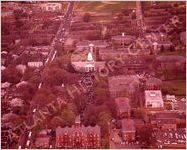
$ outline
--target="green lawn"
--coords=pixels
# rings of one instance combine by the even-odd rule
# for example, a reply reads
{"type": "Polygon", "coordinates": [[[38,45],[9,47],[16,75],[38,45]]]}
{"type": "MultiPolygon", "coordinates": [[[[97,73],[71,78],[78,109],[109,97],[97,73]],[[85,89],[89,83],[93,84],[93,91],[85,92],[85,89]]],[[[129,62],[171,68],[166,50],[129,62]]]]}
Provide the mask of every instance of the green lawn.
{"type": "Polygon", "coordinates": [[[134,1],[132,2],[128,1],[126,2],[122,1],[124,2],[117,1],[112,3],[108,2],[95,1],[93,2],[79,2],[78,6],[77,4],[77,9],[79,9],[86,12],[91,12],[106,13],[111,12],[109,13],[114,12],[120,12],[122,8],[123,9],[134,8],[136,7],[136,2],[134,1]]]}
{"type": "Polygon", "coordinates": [[[186,57],[186,51],[174,51],[172,52],[168,51],[164,51],[166,52],[162,52],[158,55],[178,55],[186,57]]]}
{"type": "Polygon", "coordinates": [[[174,88],[173,89],[175,90],[173,90],[176,95],[186,95],[186,81],[185,80],[183,81],[173,81],[172,83],[174,88]]]}
{"type": "Polygon", "coordinates": [[[102,3],[103,2],[95,1],[93,2],[79,2],[77,5],[76,9],[78,9],[79,11],[79,9],[86,12],[91,12],[95,10],[97,6],[101,5],[102,3]]]}
{"type": "Polygon", "coordinates": [[[136,2],[135,1],[133,2],[116,2],[116,4],[107,4],[99,9],[98,8],[98,12],[104,12],[102,13],[107,12],[118,12],[122,10],[120,9],[124,9],[135,8],[136,6],[136,2]]]}
{"type": "Polygon", "coordinates": [[[102,21],[100,22],[104,21],[102,22],[107,21],[111,21],[113,19],[112,16],[106,16],[108,17],[104,16],[91,16],[90,18],[90,22],[98,22],[102,21]]]}
{"type": "Polygon", "coordinates": [[[170,94],[173,94],[178,96],[182,96],[186,95],[186,80],[174,80],[170,81],[164,81],[163,83],[165,87],[170,94]]]}

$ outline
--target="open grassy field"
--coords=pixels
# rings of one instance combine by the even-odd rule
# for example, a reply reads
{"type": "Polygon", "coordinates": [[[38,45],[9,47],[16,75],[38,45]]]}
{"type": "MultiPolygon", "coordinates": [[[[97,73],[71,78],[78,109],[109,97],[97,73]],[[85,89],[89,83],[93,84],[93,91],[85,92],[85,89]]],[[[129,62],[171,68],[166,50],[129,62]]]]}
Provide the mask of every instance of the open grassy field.
{"type": "Polygon", "coordinates": [[[135,8],[136,6],[136,2],[132,1],[133,2],[128,1],[124,2],[126,1],[115,1],[117,2],[111,1],[113,2],[109,1],[110,2],[105,1],[101,2],[103,1],[91,1],[93,2],[89,1],[91,2],[79,2],[77,5],[76,9],[80,11],[87,12],[94,12],[103,13],[118,12],[122,9],[135,8]]]}
{"type": "Polygon", "coordinates": [[[177,95],[178,96],[182,96],[186,95],[186,80],[174,80],[170,81],[165,81],[164,84],[170,93],[171,94],[177,95]]]}

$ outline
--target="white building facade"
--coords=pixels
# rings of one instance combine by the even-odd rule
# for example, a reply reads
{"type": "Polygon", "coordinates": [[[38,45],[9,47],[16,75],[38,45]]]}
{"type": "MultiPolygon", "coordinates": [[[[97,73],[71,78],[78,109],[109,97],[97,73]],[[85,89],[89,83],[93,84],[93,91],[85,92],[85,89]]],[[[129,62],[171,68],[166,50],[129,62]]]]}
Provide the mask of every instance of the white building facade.
{"type": "Polygon", "coordinates": [[[145,107],[148,108],[161,108],[165,105],[164,104],[161,91],[159,90],[146,90],[145,93],[145,107]]]}

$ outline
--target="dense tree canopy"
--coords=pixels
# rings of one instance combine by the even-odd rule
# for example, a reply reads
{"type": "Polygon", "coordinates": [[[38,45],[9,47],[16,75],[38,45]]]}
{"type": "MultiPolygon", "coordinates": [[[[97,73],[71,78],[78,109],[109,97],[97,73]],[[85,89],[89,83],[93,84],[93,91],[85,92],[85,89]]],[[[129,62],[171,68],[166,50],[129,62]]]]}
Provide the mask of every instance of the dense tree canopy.
{"type": "Polygon", "coordinates": [[[83,17],[83,21],[85,22],[89,22],[90,20],[90,14],[89,13],[85,13],[83,17]]]}
{"type": "Polygon", "coordinates": [[[20,71],[18,71],[14,65],[9,65],[2,73],[2,80],[1,78],[2,83],[5,82],[14,83],[18,83],[22,77],[22,73],[21,75],[20,71]]]}
{"type": "Polygon", "coordinates": [[[30,84],[26,84],[19,86],[17,91],[18,91],[19,94],[20,92],[21,96],[20,95],[21,99],[25,100],[26,102],[30,102],[28,101],[32,100],[33,96],[37,90],[36,86],[32,85],[34,84],[28,83],[30,84]]]}
{"type": "Polygon", "coordinates": [[[70,84],[76,83],[78,79],[78,76],[75,74],[70,73],[63,69],[55,68],[51,68],[46,70],[45,70],[42,75],[42,80],[46,85],[51,86],[58,85],[62,85],[62,83],[65,84],[67,83],[70,84]]]}
{"type": "Polygon", "coordinates": [[[41,108],[44,107],[51,102],[55,101],[56,99],[55,95],[52,93],[50,89],[46,88],[42,88],[38,90],[34,96],[33,100],[35,103],[36,104],[41,108]]]}

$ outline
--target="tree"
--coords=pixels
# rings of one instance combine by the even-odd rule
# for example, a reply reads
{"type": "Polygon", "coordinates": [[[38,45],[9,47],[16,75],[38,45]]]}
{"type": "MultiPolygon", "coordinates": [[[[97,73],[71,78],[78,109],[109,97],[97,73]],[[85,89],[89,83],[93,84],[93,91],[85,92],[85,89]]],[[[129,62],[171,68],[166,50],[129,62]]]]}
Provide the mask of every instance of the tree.
{"type": "Polygon", "coordinates": [[[45,106],[51,102],[55,101],[56,99],[55,95],[52,93],[50,89],[46,88],[40,88],[36,93],[34,96],[33,100],[35,103],[36,104],[41,108],[45,107],[45,106]]]}
{"type": "Polygon", "coordinates": [[[37,75],[32,76],[29,80],[29,84],[30,83],[36,86],[37,88],[38,86],[41,81],[41,77],[37,75]]]}
{"type": "Polygon", "coordinates": [[[94,83],[94,87],[101,88],[107,88],[108,86],[107,82],[105,80],[101,80],[99,81],[95,81],[94,83]]]}
{"type": "Polygon", "coordinates": [[[93,105],[89,105],[85,111],[84,114],[84,122],[85,126],[92,125],[90,126],[95,126],[96,125],[97,117],[97,110],[95,106],[93,105]]]}
{"type": "Polygon", "coordinates": [[[52,64],[51,62],[49,66],[51,69],[51,67],[55,68],[53,67],[57,67],[65,70],[71,73],[75,73],[75,71],[71,64],[71,54],[63,54],[62,56],[58,57],[55,58],[53,62],[52,60],[52,64]]]}
{"type": "Polygon", "coordinates": [[[105,112],[101,112],[100,114],[99,112],[97,124],[101,127],[101,136],[104,137],[108,137],[109,135],[109,124],[111,120],[111,116],[110,113],[105,112]]]}
{"type": "Polygon", "coordinates": [[[120,94],[120,96],[129,98],[130,96],[127,90],[125,88],[120,94]]]}
{"type": "Polygon", "coordinates": [[[107,88],[103,88],[97,87],[95,89],[95,95],[96,99],[101,99],[105,100],[109,98],[110,94],[108,89],[107,88]]]}
{"type": "Polygon", "coordinates": [[[160,50],[162,52],[164,52],[164,46],[162,44],[160,50]]]}
{"type": "Polygon", "coordinates": [[[33,69],[28,69],[27,67],[25,74],[23,75],[23,79],[24,81],[28,81],[29,79],[35,75],[33,71],[33,69]]]}
{"type": "Polygon", "coordinates": [[[10,25],[8,24],[2,24],[2,34],[9,35],[10,34],[9,27],[10,29],[10,25]]]}
{"type": "Polygon", "coordinates": [[[89,22],[90,20],[90,14],[89,13],[85,13],[83,17],[83,21],[85,22],[89,22]]]}
{"type": "Polygon", "coordinates": [[[45,123],[40,121],[37,121],[37,123],[34,127],[33,129],[32,127],[32,137],[35,139],[39,132],[45,128],[45,123]]]}
{"type": "Polygon", "coordinates": [[[50,25],[50,22],[49,21],[45,21],[43,24],[42,29],[48,29],[50,25]]]}
{"type": "Polygon", "coordinates": [[[62,125],[63,123],[63,122],[62,118],[58,116],[54,116],[49,123],[51,124],[49,125],[53,128],[57,128],[57,127],[62,125]]]}
{"type": "Polygon", "coordinates": [[[18,87],[17,92],[21,94],[20,98],[26,101],[27,102],[31,101],[33,97],[33,96],[37,90],[36,86],[32,85],[34,84],[29,83],[27,84],[25,84],[18,87]]]}
{"type": "Polygon", "coordinates": [[[116,118],[117,114],[117,107],[115,102],[111,100],[107,101],[106,100],[105,104],[108,108],[110,111],[112,117],[115,118],[116,118]]]}
{"type": "Polygon", "coordinates": [[[120,21],[120,23],[123,19],[123,15],[121,14],[120,13],[117,17],[118,21],[120,21]]]}
{"type": "Polygon", "coordinates": [[[64,50],[62,45],[60,44],[56,45],[55,44],[55,49],[57,52],[57,56],[62,56],[64,50]]]}
{"type": "Polygon", "coordinates": [[[16,84],[19,82],[22,77],[22,76],[21,72],[16,69],[16,66],[13,65],[9,65],[6,69],[6,71],[5,69],[2,73],[2,84],[4,82],[8,82],[16,84]]]}
{"type": "Polygon", "coordinates": [[[172,79],[171,78],[172,71],[169,69],[164,69],[163,72],[163,74],[166,80],[172,79]]]}
{"type": "Polygon", "coordinates": [[[144,146],[145,144],[146,148],[150,148],[149,147],[153,142],[154,144],[154,140],[152,136],[153,130],[151,126],[149,125],[147,125],[138,132],[140,133],[138,133],[140,138],[139,139],[140,143],[145,143],[144,146]]]}
{"type": "Polygon", "coordinates": [[[175,51],[175,47],[174,46],[170,46],[170,50],[171,52],[175,51]]]}
{"type": "Polygon", "coordinates": [[[122,127],[122,123],[121,120],[117,120],[116,124],[116,128],[119,129],[123,128],[122,127]]]}
{"type": "Polygon", "coordinates": [[[77,95],[75,99],[73,99],[73,101],[76,106],[77,111],[80,113],[82,113],[84,110],[86,106],[86,101],[87,101],[86,97],[81,94],[82,95],[77,95]]]}
{"type": "Polygon", "coordinates": [[[17,9],[13,11],[14,16],[16,20],[20,18],[22,16],[23,12],[23,10],[21,9],[17,9]]]}
{"type": "Polygon", "coordinates": [[[1,110],[2,114],[6,114],[10,112],[11,105],[10,104],[10,103],[5,102],[7,101],[1,100],[1,110]]]}
{"type": "Polygon", "coordinates": [[[22,21],[18,20],[17,19],[15,23],[17,28],[20,28],[24,25],[22,21]]]}
{"type": "Polygon", "coordinates": [[[136,19],[136,13],[133,13],[132,15],[132,19],[136,19]]]}
{"type": "Polygon", "coordinates": [[[69,127],[73,125],[75,122],[75,118],[76,116],[73,110],[68,109],[64,109],[61,114],[61,117],[63,121],[62,126],[69,126],[69,127]]]}
{"type": "Polygon", "coordinates": [[[108,137],[106,137],[102,140],[101,144],[101,148],[104,149],[109,149],[109,141],[108,137]]]}
{"type": "Polygon", "coordinates": [[[76,83],[78,81],[78,77],[77,74],[70,73],[63,69],[55,68],[52,68],[45,70],[42,75],[42,81],[46,82],[44,83],[50,86],[59,85],[63,84],[61,83],[67,84],[65,83],[71,84],[76,83]]]}

